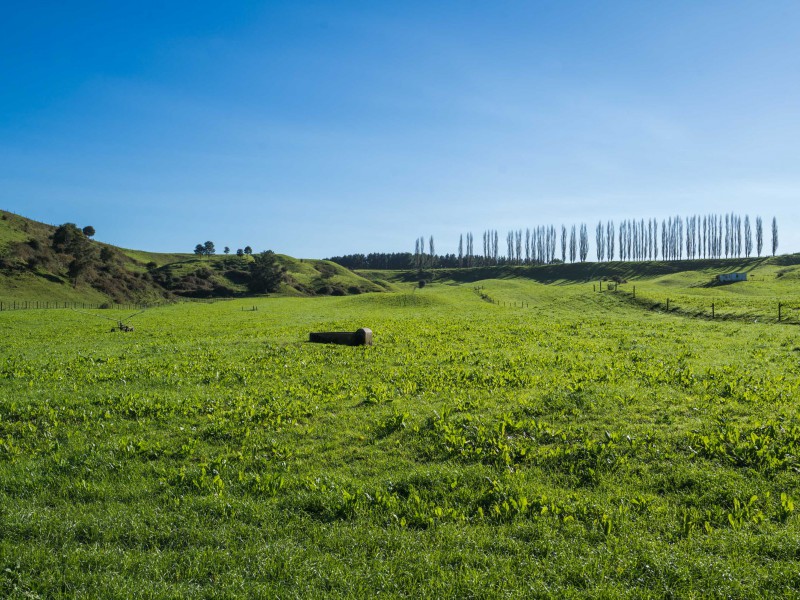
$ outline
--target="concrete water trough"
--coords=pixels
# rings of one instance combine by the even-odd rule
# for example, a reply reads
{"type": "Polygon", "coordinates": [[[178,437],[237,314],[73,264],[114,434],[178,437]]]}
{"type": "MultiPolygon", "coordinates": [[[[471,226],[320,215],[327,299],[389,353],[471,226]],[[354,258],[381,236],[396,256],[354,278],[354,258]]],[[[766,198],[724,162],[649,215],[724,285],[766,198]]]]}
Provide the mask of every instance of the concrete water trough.
{"type": "Polygon", "coordinates": [[[373,334],[371,329],[367,328],[361,328],[354,332],[313,332],[309,334],[309,341],[315,343],[326,343],[353,346],[367,345],[371,347],[373,334]]]}

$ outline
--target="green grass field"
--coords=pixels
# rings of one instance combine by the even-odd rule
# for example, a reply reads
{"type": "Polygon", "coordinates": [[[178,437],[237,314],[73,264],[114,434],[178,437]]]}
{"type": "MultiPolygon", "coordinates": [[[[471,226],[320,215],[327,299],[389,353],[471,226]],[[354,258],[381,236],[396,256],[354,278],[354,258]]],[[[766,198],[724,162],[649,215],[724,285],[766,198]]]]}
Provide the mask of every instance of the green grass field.
{"type": "MultiPolygon", "coordinates": [[[[591,282],[551,285],[515,278],[438,282],[420,289],[394,281],[396,292],[343,297],[251,299],[169,305],[133,317],[134,333],[109,333],[111,322],[69,310],[0,312],[0,596],[13,598],[364,597],[522,598],[529,597],[731,598],[800,596],[800,524],[792,503],[800,498],[800,328],[752,317],[748,302],[797,297],[796,278],[765,272],[745,284],[702,289],[694,284],[710,275],[666,275],[636,282],[639,303],[630,298],[632,282],[615,293],[593,291],[591,282]],[[676,299],[704,301],[708,289],[728,301],[738,317],[714,320],[652,306],[665,290],[676,299]],[[375,346],[358,348],[308,344],[309,331],[373,328],[375,346]]],[[[121,319],[130,313],[106,310],[97,314],[121,319]]]]}
{"type": "Polygon", "coordinates": [[[688,271],[677,274],[631,282],[618,288],[636,299],[639,305],[659,310],[666,310],[667,298],[670,302],[670,310],[696,316],[716,318],[774,322],[778,321],[778,304],[781,304],[780,321],[800,324],[800,267],[796,265],[784,266],[769,264],[748,271],[748,281],[719,285],[714,283],[713,274],[706,271],[688,271]]]}

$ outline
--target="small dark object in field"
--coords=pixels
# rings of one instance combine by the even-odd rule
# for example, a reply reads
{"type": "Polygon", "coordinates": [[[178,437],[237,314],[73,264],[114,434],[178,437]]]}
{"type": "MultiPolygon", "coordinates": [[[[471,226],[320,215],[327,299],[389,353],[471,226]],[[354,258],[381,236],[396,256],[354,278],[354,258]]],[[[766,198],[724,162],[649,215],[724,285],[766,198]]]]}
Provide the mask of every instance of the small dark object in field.
{"type": "Polygon", "coordinates": [[[419,280],[418,285],[419,288],[424,288],[426,284],[426,281],[424,280],[419,280]]]}
{"type": "Polygon", "coordinates": [[[747,281],[747,273],[726,273],[717,275],[716,280],[719,283],[731,283],[741,281],[747,281]]]}
{"type": "MultiPolygon", "coordinates": [[[[111,332],[119,331],[124,332],[134,332],[134,327],[129,325],[124,322],[143,313],[144,313],[146,309],[137,312],[127,317],[123,320],[120,320],[105,316],[90,313],[79,310],[73,308],[72,310],[75,312],[113,321],[118,325],[111,328],[111,332]]],[[[113,305],[109,304],[108,303],[107,308],[112,308],[113,305]]],[[[103,309],[103,306],[99,307],[103,309]]]]}
{"type": "Polygon", "coordinates": [[[365,345],[372,346],[372,331],[368,328],[362,328],[354,332],[313,332],[309,334],[309,341],[316,343],[328,343],[353,346],[365,345]]]}

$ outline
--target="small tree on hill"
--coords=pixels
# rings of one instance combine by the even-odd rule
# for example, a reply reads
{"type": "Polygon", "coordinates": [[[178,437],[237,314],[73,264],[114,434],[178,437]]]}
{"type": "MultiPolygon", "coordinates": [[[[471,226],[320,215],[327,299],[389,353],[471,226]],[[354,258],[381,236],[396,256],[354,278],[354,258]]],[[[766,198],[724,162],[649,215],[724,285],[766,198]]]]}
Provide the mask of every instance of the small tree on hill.
{"type": "Polygon", "coordinates": [[[244,252],[242,248],[238,249],[237,248],[236,255],[240,257],[244,256],[244,252]]]}
{"type": "Polygon", "coordinates": [[[224,249],[224,254],[227,255],[230,253],[230,248],[227,246],[225,246],[224,249]]]}
{"type": "Polygon", "coordinates": [[[83,228],[82,232],[85,236],[90,238],[94,236],[96,232],[93,226],[90,225],[83,228]]]}
{"type": "Polygon", "coordinates": [[[71,254],[77,257],[89,254],[96,254],[96,248],[74,224],[70,223],[65,223],[57,228],[54,233],[52,246],[57,252],[71,254]]]}
{"type": "Polygon", "coordinates": [[[247,255],[252,255],[252,249],[249,245],[244,248],[244,253],[247,255]]]}
{"type": "Polygon", "coordinates": [[[204,254],[208,256],[214,255],[215,253],[215,247],[213,242],[211,241],[206,241],[204,245],[203,244],[204,250],[204,254]]]}
{"type": "Polygon", "coordinates": [[[203,244],[198,244],[195,246],[194,253],[196,255],[201,256],[205,254],[205,248],[203,244]]]}
{"type": "Polygon", "coordinates": [[[52,237],[52,246],[55,251],[60,252],[66,252],[72,246],[80,242],[84,236],[74,223],[64,223],[56,228],[52,237]]]}
{"type": "Polygon", "coordinates": [[[275,253],[269,250],[255,256],[250,268],[251,274],[251,280],[249,284],[250,291],[255,293],[274,292],[278,290],[286,269],[281,267],[278,263],[275,253]]]}
{"type": "Polygon", "coordinates": [[[78,283],[79,278],[86,273],[90,273],[98,258],[99,252],[94,244],[89,241],[81,230],[74,223],[66,223],[56,228],[52,238],[52,246],[55,251],[61,254],[72,257],[68,267],[68,275],[74,284],[78,283]]]}

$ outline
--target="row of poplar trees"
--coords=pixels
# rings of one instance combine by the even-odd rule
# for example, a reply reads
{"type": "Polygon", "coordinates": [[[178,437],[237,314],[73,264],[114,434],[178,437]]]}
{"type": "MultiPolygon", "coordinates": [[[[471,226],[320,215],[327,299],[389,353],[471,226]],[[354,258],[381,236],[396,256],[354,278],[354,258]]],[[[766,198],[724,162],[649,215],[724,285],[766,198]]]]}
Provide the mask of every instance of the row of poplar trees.
{"type": "MultiPolygon", "coordinates": [[[[615,225],[614,221],[598,222],[595,231],[595,249],[597,262],[614,261],[672,260],[740,257],[761,256],[764,249],[764,223],[759,215],[752,222],[750,217],[729,213],[670,217],[661,221],[654,219],[624,220],[615,225]]],[[[487,230],[482,233],[482,253],[476,252],[473,233],[460,234],[457,258],[458,266],[475,266],[505,264],[546,264],[556,262],[585,262],[589,256],[589,230],[586,224],[577,225],[561,225],[560,231],[553,225],[508,231],[506,235],[504,256],[500,251],[500,237],[497,230],[487,230]]],[[[440,261],[435,252],[434,240],[432,235],[427,242],[423,237],[417,239],[413,259],[417,267],[436,266],[440,261]]],[[[778,221],[773,217],[771,225],[771,248],[773,257],[778,249],[778,221]]]]}

